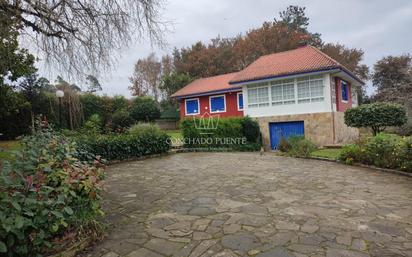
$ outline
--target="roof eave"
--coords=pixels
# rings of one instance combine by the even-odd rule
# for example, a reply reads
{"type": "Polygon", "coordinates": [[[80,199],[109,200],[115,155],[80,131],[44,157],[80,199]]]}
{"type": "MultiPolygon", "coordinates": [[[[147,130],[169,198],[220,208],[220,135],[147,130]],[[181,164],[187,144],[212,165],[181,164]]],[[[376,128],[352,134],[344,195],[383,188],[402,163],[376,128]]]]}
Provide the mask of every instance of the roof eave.
{"type": "Polygon", "coordinates": [[[195,93],[182,95],[171,95],[172,98],[180,99],[185,98],[195,97],[209,95],[223,93],[235,92],[241,90],[241,87],[233,87],[233,88],[221,90],[206,91],[204,92],[195,93]]]}

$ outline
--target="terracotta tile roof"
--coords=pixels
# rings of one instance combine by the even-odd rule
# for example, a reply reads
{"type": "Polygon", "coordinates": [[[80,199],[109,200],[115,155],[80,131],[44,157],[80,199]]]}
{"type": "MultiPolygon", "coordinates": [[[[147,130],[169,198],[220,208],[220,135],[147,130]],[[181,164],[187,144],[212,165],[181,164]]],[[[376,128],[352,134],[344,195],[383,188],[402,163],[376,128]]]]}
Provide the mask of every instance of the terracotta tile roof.
{"type": "Polygon", "coordinates": [[[239,89],[241,88],[229,84],[229,81],[239,72],[233,72],[235,73],[230,73],[211,77],[203,78],[195,80],[172,95],[172,97],[179,97],[183,96],[200,94],[215,91],[220,92],[218,91],[233,90],[239,89]]]}
{"type": "Polygon", "coordinates": [[[241,71],[236,74],[230,81],[231,84],[236,83],[253,80],[261,79],[278,76],[306,72],[315,71],[324,69],[341,68],[348,72],[348,70],[336,61],[316,48],[311,46],[305,46],[293,50],[271,54],[260,57],[254,62],[241,71]]]}

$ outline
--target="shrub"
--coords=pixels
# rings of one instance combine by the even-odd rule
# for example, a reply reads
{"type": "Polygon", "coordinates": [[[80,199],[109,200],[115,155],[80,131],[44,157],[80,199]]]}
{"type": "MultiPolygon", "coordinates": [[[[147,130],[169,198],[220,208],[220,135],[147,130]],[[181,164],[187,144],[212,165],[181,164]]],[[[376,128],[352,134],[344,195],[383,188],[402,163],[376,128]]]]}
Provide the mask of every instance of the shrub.
{"type": "Polygon", "coordinates": [[[248,142],[253,142],[257,143],[259,139],[260,134],[260,130],[259,125],[256,121],[253,120],[249,117],[247,116],[241,120],[242,132],[242,133],[246,138],[248,142]]]}
{"type": "Polygon", "coordinates": [[[347,164],[352,165],[352,164],[357,162],[361,162],[365,160],[365,154],[362,150],[360,146],[356,144],[349,144],[344,146],[343,145],[341,153],[339,155],[338,159],[345,162],[347,164]]]}
{"type": "Polygon", "coordinates": [[[401,142],[401,137],[396,135],[392,134],[379,133],[379,134],[375,136],[370,139],[365,143],[364,148],[368,164],[371,164],[378,167],[391,168],[395,168],[399,166],[399,161],[397,155],[398,155],[397,150],[401,142]]]}
{"type": "Polygon", "coordinates": [[[94,165],[82,163],[75,157],[77,153],[74,144],[69,142],[66,138],[49,130],[37,131],[33,136],[22,139],[23,148],[17,152],[15,161],[4,163],[0,177],[0,251],[6,256],[38,256],[43,253],[49,253],[55,251],[63,242],[85,236],[84,232],[96,227],[98,223],[96,219],[102,212],[100,206],[101,181],[103,177],[103,171],[99,162],[95,160],[94,165]]]}
{"type": "Polygon", "coordinates": [[[400,170],[411,172],[412,172],[412,137],[405,137],[407,138],[403,138],[402,143],[399,145],[398,150],[399,162],[399,166],[400,170]]]}
{"type": "Polygon", "coordinates": [[[135,135],[141,136],[153,134],[158,134],[162,133],[162,132],[158,126],[156,124],[152,123],[139,123],[134,125],[129,129],[129,133],[135,135]]]}
{"type": "Polygon", "coordinates": [[[360,163],[377,166],[378,167],[396,169],[412,172],[412,137],[402,137],[392,134],[379,133],[377,136],[369,138],[361,144],[353,144],[344,146],[340,155],[339,159],[349,164],[360,163]]]}
{"type": "Polygon", "coordinates": [[[282,137],[278,145],[277,149],[282,152],[287,152],[291,149],[291,145],[288,140],[284,137],[282,137]]]}
{"type": "Polygon", "coordinates": [[[351,127],[369,127],[372,129],[374,137],[378,133],[383,131],[387,126],[400,126],[406,123],[407,120],[405,108],[401,105],[388,103],[375,103],[371,104],[365,104],[358,107],[353,108],[346,110],[344,116],[345,124],[351,127]]]}
{"type": "Polygon", "coordinates": [[[98,135],[100,136],[85,136],[73,139],[77,142],[77,146],[79,150],[79,158],[86,161],[90,160],[94,156],[99,156],[104,159],[109,160],[120,160],[167,152],[171,148],[170,141],[170,137],[165,133],[150,132],[138,135],[130,134],[98,135]]]}
{"type": "Polygon", "coordinates": [[[159,118],[161,114],[158,105],[154,99],[150,97],[138,97],[133,100],[130,111],[130,114],[136,121],[151,122],[159,118]]]}
{"type": "Polygon", "coordinates": [[[255,127],[259,128],[256,122],[246,117],[242,118],[231,118],[213,119],[209,120],[205,119],[183,119],[180,124],[186,147],[207,148],[230,148],[230,149],[243,151],[252,150],[256,151],[260,149],[259,137],[260,133],[254,130],[255,127]],[[246,128],[249,128],[254,131],[246,131],[246,128]]]}
{"type": "Polygon", "coordinates": [[[31,106],[29,102],[25,100],[24,96],[19,92],[14,92],[9,86],[5,85],[0,85],[0,139],[4,140],[7,139],[13,139],[24,134],[29,134],[30,130],[31,122],[31,106]]]}
{"type": "Polygon", "coordinates": [[[306,139],[302,136],[291,136],[288,140],[288,141],[290,145],[290,149],[287,153],[291,156],[298,157],[309,157],[311,153],[312,152],[316,150],[316,146],[310,140],[306,139]]]}
{"type": "Polygon", "coordinates": [[[96,134],[101,132],[102,126],[102,120],[99,114],[95,114],[91,115],[88,121],[86,121],[83,127],[86,133],[91,133],[96,134]]]}
{"type": "Polygon", "coordinates": [[[130,127],[134,122],[133,118],[130,115],[128,111],[124,110],[118,110],[120,111],[116,111],[112,116],[111,121],[110,127],[111,126],[112,131],[121,132],[123,132],[125,129],[130,127]]]}

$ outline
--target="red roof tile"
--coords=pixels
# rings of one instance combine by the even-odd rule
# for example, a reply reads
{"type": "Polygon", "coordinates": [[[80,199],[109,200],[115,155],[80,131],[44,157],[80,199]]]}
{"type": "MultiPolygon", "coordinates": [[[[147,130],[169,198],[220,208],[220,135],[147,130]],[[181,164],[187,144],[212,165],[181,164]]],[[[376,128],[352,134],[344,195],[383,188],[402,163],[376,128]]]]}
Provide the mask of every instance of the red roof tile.
{"type": "Polygon", "coordinates": [[[260,57],[254,62],[238,73],[231,79],[230,83],[234,83],[267,78],[269,77],[285,75],[331,68],[344,68],[342,65],[316,48],[311,46],[305,46],[293,50],[271,54],[260,57]]]}
{"type": "Polygon", "coordinates": [[[206,93],[213,91],[235,90],[237,87],[229,84],[229,81],[238,73],[236,72],[231,73],[204,78],[198,79],[195,80],[172,95],[172,97],[179,97],[183,96],[199,94],[206,93]]]}

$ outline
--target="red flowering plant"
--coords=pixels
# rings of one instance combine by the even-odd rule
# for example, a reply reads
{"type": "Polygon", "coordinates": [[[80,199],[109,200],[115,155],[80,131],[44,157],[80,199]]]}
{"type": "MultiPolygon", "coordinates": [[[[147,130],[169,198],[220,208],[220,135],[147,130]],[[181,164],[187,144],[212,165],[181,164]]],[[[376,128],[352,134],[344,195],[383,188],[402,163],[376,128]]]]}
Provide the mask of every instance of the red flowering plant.
{"type": "Polygon", "coordinates": [[[77,154],[75,144],[68,140],[63,136],[46,127],[41,127],[31,135],[22,139],[22,149],[15,153],[15,161],[3,163],[0,178],[0,252],[2,256],[42,256],[42,254],[55,252],[84,237],[98,234],[101,226],[97,219],[103,214],[100,203],[102,187],[102,181],[104,174],[104,166],[97,157],[92,163],[82,162],[76,158],[77,154]]]}

